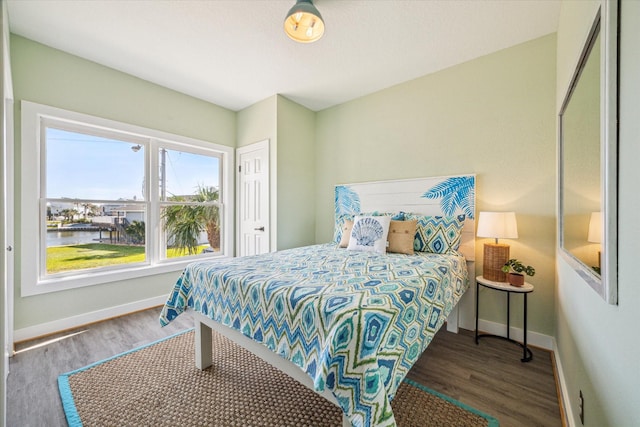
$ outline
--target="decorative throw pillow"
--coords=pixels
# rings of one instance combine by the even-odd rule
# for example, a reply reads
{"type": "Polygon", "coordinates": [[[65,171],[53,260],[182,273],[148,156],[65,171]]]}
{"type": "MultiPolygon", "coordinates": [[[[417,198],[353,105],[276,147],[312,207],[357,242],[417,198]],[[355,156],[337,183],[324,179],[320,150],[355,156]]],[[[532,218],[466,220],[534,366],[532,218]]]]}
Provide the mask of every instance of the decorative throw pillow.
{"type": "MultiPolygon", "coordinates": [[[[345,221],[349,220],[353,221],[356,214],[341,214],[336,216],[335,220],[333,241],[339,245],[342,240],[345,221]]],[[[392,217],[392,220],[396,220],[400,221],[404,220],[404,212],[394,213],[388,213],[384,212],[372,211],[373,212],[361,213],[357,215],[364,216],[388,216],[392,217]]]]}
{"type": "Polygon", "coordinates": [[[408,219],[417,219],[417,227],[414,242],[414,250],[417,251],[443,254],[457,251],[459,247],[461,239],[461,233],[463,225],[463,219],[456,217],[428,216],[409,214],[405,216],[408,219]]]}
{"type": "Polygon", "coordinates": [[[414,255],[414,239],[416,234],[417,224],[417,219],[412,220],[398,221],[391,220],[388,235],[388,244],[387,251],[390,252],[414,255]]]}
{"type": "Polygon", "coordinates": [[[356,216],[354,222],[347,249],[352,250],[371,251],[383,254],[386,252],[387,238],[391,216],[356,216]]]}
{"type": "Polygon", "coordinates": [[[339,245],[340,248],[345,248],[347,247],[350,240],[350,237],[354,222],[354,221],[346,219],[344,223],[342,231],[341,239],[339,245]]]}

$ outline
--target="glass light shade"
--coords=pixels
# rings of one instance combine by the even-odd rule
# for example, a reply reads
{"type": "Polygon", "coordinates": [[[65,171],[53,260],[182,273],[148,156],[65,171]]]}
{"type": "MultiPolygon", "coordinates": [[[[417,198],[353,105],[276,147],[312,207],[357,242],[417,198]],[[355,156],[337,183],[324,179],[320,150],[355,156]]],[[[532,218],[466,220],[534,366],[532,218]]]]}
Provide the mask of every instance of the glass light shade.
{"type": "Polygon", "coordinates": [[[602,239],[602,225],[601,223],[602,219],[601,212],[592,212],[590,218],[588,234],[587,241],[593,243],[601,243],[602,239]]]}
{"type": "Polygon", "coordinates": [[[296,4],[290,9],[284,22],[284,29],[286,34],[295,41],[303,43],[308,43],[313,42],[321,38],[324,33],[324,23],[319,12],[313,4],[311,0],[297,0],[296,4]]]}
{"type": "Polygon", "coordinates": [[[485,237],[498,239],[499,238],[508,238],[513,239],[518,238],[517,225],[515,212],[480,212],[478,222],[477,237],[485,237]]]}

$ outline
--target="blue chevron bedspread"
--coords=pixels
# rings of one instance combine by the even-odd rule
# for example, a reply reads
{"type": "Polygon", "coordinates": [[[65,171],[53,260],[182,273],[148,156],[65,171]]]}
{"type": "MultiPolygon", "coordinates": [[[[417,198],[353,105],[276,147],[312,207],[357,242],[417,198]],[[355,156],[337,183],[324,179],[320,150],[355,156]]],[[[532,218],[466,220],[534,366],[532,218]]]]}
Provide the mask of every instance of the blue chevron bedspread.
{"type": "Polygon", "coordinates": [[[395,422],[390,403],[404,377],[430,342],[468,286],[466,262],[463,256],[420,253],[409,255],[351,251],[339,248],[334,244],[323,244],[248,257],[192,263],[182,272],[161,313],[160,323],[165,326],[189,307],[216,321],[240,331],[299,366],[313,379],[317,391],[328,389],[334,394],[353,426],[394,426],[395,422]]]}

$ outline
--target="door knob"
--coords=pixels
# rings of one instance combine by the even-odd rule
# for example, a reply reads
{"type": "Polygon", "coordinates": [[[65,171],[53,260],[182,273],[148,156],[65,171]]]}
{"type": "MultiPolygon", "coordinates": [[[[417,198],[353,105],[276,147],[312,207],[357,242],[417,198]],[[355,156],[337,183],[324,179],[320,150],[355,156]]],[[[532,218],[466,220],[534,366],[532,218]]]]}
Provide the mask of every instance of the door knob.
{"type": "Polygon", "coordinates": [[[264,231],[265,229],[265,227],[263,226],[259,227],[253,229],[256,231],[264,231]]]}

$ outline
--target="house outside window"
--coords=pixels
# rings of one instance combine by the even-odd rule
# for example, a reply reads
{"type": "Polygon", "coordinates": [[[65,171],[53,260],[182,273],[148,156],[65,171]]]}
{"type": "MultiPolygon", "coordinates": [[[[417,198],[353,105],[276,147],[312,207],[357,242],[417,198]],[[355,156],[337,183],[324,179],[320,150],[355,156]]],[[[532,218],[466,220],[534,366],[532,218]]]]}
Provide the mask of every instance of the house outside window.
{"type": "Polygon", "coordinates": [[[233,251],[232,220],[232,148],[23,101],[22,106],[22,250],[22,296],[107,282],[180,269],[187,263],[200,258],[231,256],[233,251]]]}

